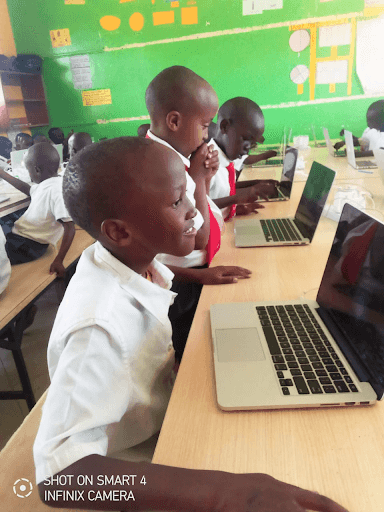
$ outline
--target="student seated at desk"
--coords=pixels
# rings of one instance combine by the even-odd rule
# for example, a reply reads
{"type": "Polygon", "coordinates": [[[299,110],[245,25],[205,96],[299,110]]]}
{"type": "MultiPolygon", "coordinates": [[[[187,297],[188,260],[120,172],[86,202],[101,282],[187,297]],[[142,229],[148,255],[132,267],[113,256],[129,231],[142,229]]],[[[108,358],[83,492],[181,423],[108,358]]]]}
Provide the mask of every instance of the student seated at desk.
{"type": "Polygon", "coordinates": [[[80,509],[117,510],[189,510],[205,512],[268,512],[273,511],[304,512],[304,507],[323,512],[347,512],[343,508],[327,498],[278,481],[266,475],[237,475],[215,471],[192,470],[118,459],[124,450],[152,436],[161,426],[172,388],[174,357],[171,341],[171,327],[166,313],[175,296],[170,290],[172,272],[156,260],[156,253],[164,252],[181,256],[189,253],[195,245],[196,231],[193,227],[196,211],[186,196],[186,175],[183,163],[174,151],[153,141],[141,138],[122,137],[97,143],[86,148],[71,160],[65,173],[63,186],[65,202],[74,220],[98,241],[84,251],[58,311],[48,345],[48,361],[51,380],[33,450],[40,497],[49,506],[80,509]],[[77,486],[77,475],[82,475],[85,485],[77,486]],[[127,475],[137,475],[135,482],[127,475]]]}
{"type": "Polygon", "coordinates": [[[32,136],[26,133],[22,132],[21,132],[16,135],[15,142],[15,150],[20,150],[27,149],[33,145],[33,141],[32,136]]]}
{"type": "MultiPolygon", "coordinates": [[[[384,148],[384,100],[380,100],[371,104],[368,109],[366,117],[367,119],[367,126],[360,138],[353,136],[354,146],[360,146],[363,151],[372,151],[377,149],[384,148]]],[[[345,145],[345,141],[339,141],[334,145],[335,149],[339,149],[345,145]]],[[[344,135],[344,130],[341,130],[340,135],[344,135]]]]}
{"type": "Polygon", "coordinates": [[[73,130],[70,131],[66,138],[61,128],[56,127],[54,127],[49,129],[48,134],[51,141],[55,144],[62,144],[63,146],[63,161],[65,162],[69,159],[68,144],[68,140],[70,137],[74,132],[73,130]]]}
{"type": "Polygon", "coordinates": [[[59,251],[50,267],[50,273],[55,273],[62,278],[66,272],[62,262],[72,242],[75,232],[74,224],[65,207],[62,195],[62,178],[57,175],[60,159],[58,152],[50,143],[40,143],[30,147],[25,156],[25,164],[33,183],[32,186],[10,175],[0,168],[0,177],[22,192],[31,197],[30,205],[23,215],[14,222],[14,215],[8,223],[6,217],[0,218],[0,224],[3,225],[7,240],[6,249],[12,265],[35,260],[44,254],[50,244],[56,245],[63,234],[63,237],[59,251]]]}
{"type": "Polygon", "coordinates": [[[219,159],[219,168],[216,174],[211,178],[209,195],[221,209],[224,219],[228,220],[235,215],[245,215],[264,207],[256,202],[258,198],[276,197],[277,193],[276,186],[278,182],[274,180],[256,180],[236,182],[236,164],[261,155],[254,155],[248,156],[249,151],[264,140],[263,134],[264,130],[264,117],[262,111],[258,105],[250,99],[242,97],[236,97],[225,102],[218,111],[218,120],[215,134],[209,143],[218,151],[219,159]]]}
{"type": "Polygon", "coordinates": [[[250,271],[244,268],[223,266],[207,268],[220,247],[221,229],[224,224],[221,211],[208,196],[210,180],[218,169],[218,154],[204,142],[208,135],[208,128],[218,110],[218,98],[213,88],[201,77],[189,69],[182,66],[175,66],[165,69],[152,80],[146,91],[146,104],[151,120],[151,124],[146,136],[175,150],[186,167],[187,195],[199,212],[195,219],[197,231],[194,251],[182,258],[164,254],[159,256],[160,261],[168,266],[175,275],[172,290],[179,294],[169,311],[173,330],[173,340],[177,358],[181,359],[203,284],[213,284],[234,283],[239,278],[249,277],[250,271]]]}
{"type": "Polygon", "coordinates": [[[80,151],[84,148],[92,143],[92,138],[88,133],[84,132],[78,132],[72,134],[68,140],[68,144],[69,158],[72,158],[76,153],[80,151]]]}
{"type": "Polygon", "coordinates": [[[11,265],[5,249],[6,239],[2,228],[0,225],[0,295],[6,288],[8,284],[10,278],[11,272],[11,265]]]}

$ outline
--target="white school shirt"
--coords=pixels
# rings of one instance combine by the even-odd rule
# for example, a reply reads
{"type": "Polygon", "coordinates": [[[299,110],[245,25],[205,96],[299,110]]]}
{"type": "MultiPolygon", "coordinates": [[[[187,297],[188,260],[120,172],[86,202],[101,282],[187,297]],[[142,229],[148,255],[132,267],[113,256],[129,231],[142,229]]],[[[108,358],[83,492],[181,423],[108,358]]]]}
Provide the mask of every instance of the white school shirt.
{"type": "Polygon", "coordinates": [[[377,149],[384,148],[384,132],[381,132],[375,129],[367,128],[366,128],[363,133],[361,137],[363,139],[365,139],[369,141],[369,150],[373,151],[377,149]]]}
{"type": "Polygon", "coordinates": [[[59,240],[63,235],[64,229],[62,225],[58,220],[68,222],[72,220],[65,206],[62,191],[62,176],[56,176],[45,180],[38,184],[34,183],[30,189],[31,202],[27,210],[15,223],[11,232],[36,241],[43,244],[49,244],[56,245],[59,240]]]}
{"type": "MultiPolygon", "coordinates": [[[[206,250],[193,250],[191,253],[183,257],[165,254],[158,254],[157,259],[166,265],[171,265],[181,267],[192,267],[201,266],[206,264],[206,250]]],[[[186,167],[190,168],[190,160],[175,150],[170,144],[156,136],[148,129],[147,135],[152,139],[170,148],[178,154],[186,167]]],[[[207,200],[212,212],[219,224],[221,231],[223,228],[224,220],[220,210],[210,198],[207,194],[207,200]]],[[[194,197],[194,193],[196,186],[193,180],[186,171],[187,185],[187,190],[186,194],[188,198],[195,207],[196,204],[194,197]]],[[[204,220],[200,212],[196,210],[198,212],[194,220],[194,226],[198,231],[203,224],[204,220]]]]}
{"type": "MultiPolygon", "coordinates": [[[[213,199],[217,199],[230,196],[230,192],[229,175],[227,167],[231,162],[226,155],[222,150],[217,144],[214,139],[210,139],[209,145],[213,145],[214,149],[218,151],[219,161],[219,168],[217,172],[211,180],[210,187],[210,197],[213,199]]],[[[231,207],[226,207],[221,209],[222,214],[223,218],[227,217],[230,211],[231,207]]],[[[235,162],[239,165],[237,161],[235,162]]]]}
{"type": "Polygon", "coordinates": [[[11,272],[11,265],[5,249],[6,239],[2,228],[0,225],[0,295],[4,291],[8,284],[10,278],[11,272]]]}
{"type": "Polygon", "coordinates": [[[154,260],[149,268],[153,282],[139,275],[118,260],[98,242],[84,251],[57,313],[48,346],[48,366],[51,383],[43,409],[42,418],[33,449],[37,484],[80,459],[91,454],[107,455],[137,445],[160,430],[172,390],[174,355],[171,339],[172,333],[168,312],[176,294],[170,290],[173,273],[166,267],[154,260]]]}

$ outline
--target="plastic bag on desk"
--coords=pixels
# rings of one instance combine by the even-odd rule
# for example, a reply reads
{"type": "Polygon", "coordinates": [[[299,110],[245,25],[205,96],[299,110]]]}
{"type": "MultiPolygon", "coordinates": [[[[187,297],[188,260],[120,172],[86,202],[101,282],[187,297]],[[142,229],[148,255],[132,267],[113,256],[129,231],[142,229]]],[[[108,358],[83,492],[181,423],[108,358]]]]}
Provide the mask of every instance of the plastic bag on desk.
{"type": "Polygon", "coordinates": [[[351,186],[339,186],[336,191],[333,203],[324,208],[323,215],[338,222],[340,218],[343,207],[346,202],[354,206],[360,210],[365,211],[367,207],[374,209],[375,205],[374,201],[370,193],[364,190],[351,186]],[[367,205],[367,201],[372,204],[367,205]]]}

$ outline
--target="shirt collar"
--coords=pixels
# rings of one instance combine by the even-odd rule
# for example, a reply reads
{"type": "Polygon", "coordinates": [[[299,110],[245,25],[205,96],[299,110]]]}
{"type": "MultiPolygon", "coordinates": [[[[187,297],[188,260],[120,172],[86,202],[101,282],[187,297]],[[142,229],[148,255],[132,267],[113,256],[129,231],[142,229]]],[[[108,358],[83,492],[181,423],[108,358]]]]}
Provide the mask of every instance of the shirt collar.
{"type": "Polygon", "coordinates": [[[220,167],[227,167],[231,162],[226,155],[218,145],[217,145],[216,141],[212,138],[208,144],[208,146],[213,145],[215,150],[219,151],[218,152],[219,162],[220,167]]]}
{"type": "Polygon", "coordinates": [[[112,273],[120,282],[120,286],[128,291],[137,301],[163,324],[168,323],[168,313],[169,307],[173,302],[177,294],[171,291],[172,281],[174,275],[171,270],[159,262],[155,258],[149,266],[148,270],[151,274],[152,278],[152,282],[137,273],[125,265],[116,258],[98,242],[94,243],[94,257],[96,264],[112,273]]]}
{"type": "Polygon", "coordinates": [[[168,143],[162,139],[153,134],[149,129],[147,132],[148,137],[149,137],[153,140],[171,149],[179,155],[183,162],[185,166],[190,167],[190,160],[177,151],[168,143]]]}

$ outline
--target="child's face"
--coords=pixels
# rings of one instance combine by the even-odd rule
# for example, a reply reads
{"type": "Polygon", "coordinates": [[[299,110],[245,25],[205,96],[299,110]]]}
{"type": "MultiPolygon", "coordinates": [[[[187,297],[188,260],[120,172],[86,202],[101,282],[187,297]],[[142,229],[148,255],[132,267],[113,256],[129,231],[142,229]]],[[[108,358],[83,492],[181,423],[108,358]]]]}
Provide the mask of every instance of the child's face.
{"type": "Polygon", "coordinates": [[[264,130],[264,120],[260,115],[252,122],[244,120],[237,121],[231,124],[227,123],[225,129],[221,127],[222,138],[225,152],[229,160],[233,161],[234,160],[248,154],[251,149],[257,146],[257,143],[261,143],[265,140],[263,136],[264,130]]]}
{"type": "Polygon", "coordinates": [[[155,148],[155,155],[151,159],[151,166],[149,171],[143,170],[143,180],[137,192],[135,202],[139,202],[140,206],[137,211],[134,222],[134,234],[136,250],[142,251],[145,255],[153,253],[153,257],[159,253],[172,254],[178,256],[185,256],[194,250],[196,232],[193,219],[196,214],[195,209],[186,196],[186,175],[184,165],[180,158],[174,151],[161,146],[155,148]]]}
{"type": "Polygon", "coordinates": [[[212,92],[208,92],[204,101],[204,104],[183,116],[182,114],[182,123],[178,132],[178,136],[180,143],[181,153],[187,157],[197,149],[202,143],[208,139],[208,129],[218,110],[218,103],[217,96],[212,89],[212,92]]]}

